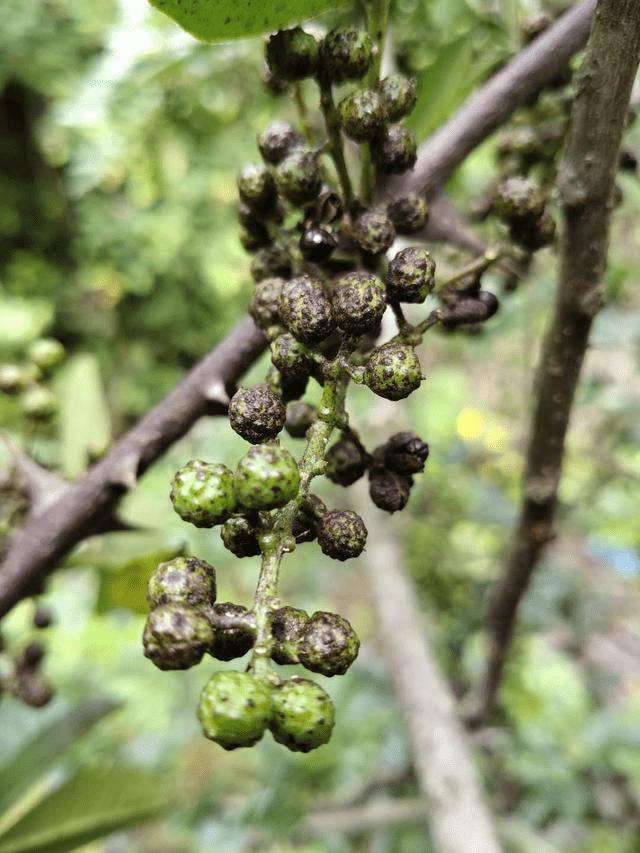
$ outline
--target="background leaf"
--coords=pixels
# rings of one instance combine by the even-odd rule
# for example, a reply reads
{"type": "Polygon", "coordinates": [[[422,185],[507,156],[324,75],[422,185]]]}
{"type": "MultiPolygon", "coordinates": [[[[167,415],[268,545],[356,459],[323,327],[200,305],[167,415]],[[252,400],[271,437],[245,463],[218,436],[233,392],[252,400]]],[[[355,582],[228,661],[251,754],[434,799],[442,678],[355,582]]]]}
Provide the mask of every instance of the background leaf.
{"type": "Polygon", "coordinates": [[[111,425],[108,407],[102,385],[98,361],[95,355],[82,353],[70,359],[66,367],[62,381],[63,388],[61,413],[62,465],[64,475],[71,478],[77,477],[83,473],[92,456],[101,454],[108,446],[111,436],[111,425]]]}
{"type": "Polygon", "coordinates": [[[168,561],[182,554],[182,550],[173,548],[141,555],[114,568],[101,571],[100,578],[100,586],[96,611],[100,613],[108,611],[113,607],[121,607],[138,614],[147,615],[149,607],[146,597],[147,584],[149,576],[159,563],[168,561]]]}
{"type": "Polygon", "coordinates": [[[341,4],[340,0],[263,0],[259,3],[251,0],[217,0],[213,3],[208,0],[170,0],[149,0],[154,6],[175,20],[179,25],[197,38],[207,41],[217,41],[245,37],[283,28],[293,22],[299,22],[341,4]]]}

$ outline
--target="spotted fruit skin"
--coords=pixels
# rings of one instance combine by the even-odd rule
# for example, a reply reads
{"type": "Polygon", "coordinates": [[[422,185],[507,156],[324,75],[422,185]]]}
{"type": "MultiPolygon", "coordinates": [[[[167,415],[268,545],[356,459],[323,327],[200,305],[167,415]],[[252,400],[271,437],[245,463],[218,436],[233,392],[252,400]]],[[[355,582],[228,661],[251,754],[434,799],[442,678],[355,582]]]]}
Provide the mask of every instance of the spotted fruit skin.
{"type": "Polygon", "coordinates": [[[298,650],[299,661],[309,670],[329,677],[344,674],[356,658],[360,647],[360,640],[348,620],[338,614],[321,611],[317,611],[309,619],[304,627],[298,650]]]}
{"type": "Polygon", "coordinates": [[[399,343],[388,343],[374,350],[370,356],[365,366],[364,383],[377,395],[393,401],[402,399],[408,396],[419,387],[422,380],[421,366],[417,355],[411,346],[399,343]]]}
{"type": "Polygon", "coordinates": [[[250,674],[230,671],[215,673],[204,686],[201,694],[197,715],[205,736],[227,750],[252,746],[261,739],[271,719],[273,712],[271,687],[250,674]]]}
{"type": "Polygon", "coordinates": [[[216,599],[216,576],[215,569],[205,561],[192,557],[181,556],[159,564],[149,577],[147,588],[147,600],[152,608],[171,603],[181,604],[192,607],[212,605],[216,599]]]}
{"type": "Polygon", "coordinates": [[[148,615],[143,635],[144,654],[161,670],[187,669],[200,662],[213,637],[211,625],[205,615],[199,611],[179,604],[167,604],[154,608],[148,615]]]}
{"type": "Polygon", "coordinates": [[[297,495],[300,481],[299,470],[294,458],[286,449],[275,445],[261,444],[251,448],[246,456],[241,459],[237,466],[234,476],[235,493],[239,504],[245,509],[268,510],[283,506],[297,495]]]}
{"type": "Polygon", "coordinates": [[[208,528],[224,522],[235,510],[236,504],[233,486],[233,474],[227,467],[221,464],[208,463],[200,460],[192,460],[178,470],[173,480],[170,496],[174,509],[183,520],[191,523],[195,526],[208,528]]]}
{"type": "Polygon", "coordinates": [[[321,517],[318,532],[318,542],[324,555],[340,561],[359,556],[363,552],[366,542],[367,530],[361,517],[352,510],[331,510],[321,517]]]}
{"type": "Polygon", "coordinates": [[[329,695],[318,685],[307,679],[294,677],[273,690],[273,714],[269,727],[275,740],[293,751],[308,752],[328,742],[335,723],[335,708],[329,695]]]}

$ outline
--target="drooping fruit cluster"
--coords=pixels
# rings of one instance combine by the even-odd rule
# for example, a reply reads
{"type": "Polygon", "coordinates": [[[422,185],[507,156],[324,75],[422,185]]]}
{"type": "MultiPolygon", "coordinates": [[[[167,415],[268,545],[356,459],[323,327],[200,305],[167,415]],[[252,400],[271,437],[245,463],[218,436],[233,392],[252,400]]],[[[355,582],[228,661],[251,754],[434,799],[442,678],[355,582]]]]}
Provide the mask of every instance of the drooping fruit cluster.
{"type": "MultiPolygon", "coordinates": [[[[424,378],[416,349],[429,325],[454,321],[450,304],[432,311],[427,324],[410,325],[404,317],[403,305],[422,306],[435,288],[435,261],[420,243],[391,250],[397,236],[417,234],[428,219],[426,202],[412,193],[374,206],[371,189],[378,174],[405,172],[416,163],[416,142],[402,121],[416,103],[416,82],[394,74],[380,81],[375,46],[368,34],[352,27],[337,27],[319,40],[298,27],[272,34],[265,47],[270,89],[282,91],[308,77],[316,80],[326,133],[314,139],[281,120],[271,123],[256,139],[261,159],[243,168],[237,180],[242,243],[250,254],[254,288],[248,311],[269,342],[271,364],[262,383],[237,389],[229,401],[229,425],[251,446],[233,470],[222,464],[192,459],[175,474],[169,497],[182,519],[204,529],[219,525],[223,545],[238,558],[261,556],[262,564],[253,607],[216,602],[215,571],[197,558],[180,557],[160,565],[149,580],[148,597],[151,608],[144,634],[145,653],[160,669],[182,669],[196,664],[206,655],[226,662],[252,652],[246,672],[217,671],[203,688],[198,714],[205,735],[227,749],[254,745],[268,728],[276,740],[293,750],[307,751],[328,742],[335,718],[332,701],[322,688],[305,678],[281,679],[271,665],[297,665],[328,677],[344,674],[357,656],[360,642],[349,622],[339,614],[320,611],[311,614],[282,602],[277,593],[281,557],[302,543],[316,541],[323,555],[342,562],[359,556],[366,546],[367,530],[359,514],[348,508],[328,508],[310,489],[313,478],[322,474],[344,488],[368,473],[372,502],[389,513],[406,506],[415,475],[423,471],[430,448],[415,432],[399,431],[369,454],[349,420],[345,398],[350,382],[363,385],[380,397],[396,402],[418,390],[424,378]],[[345,137],[364,146],[361,194],[355,192],[343,152],[345,137]],[[291,439],[306,439],[306,447],[297,459],[281,443],[283,429],[291,439]],[[311,380],[322,388],[322,401],[314,407],[302,399],[311,380]],[[386,313],[395,316],[398,334],[379,342],[386,313]],[[341,102],[334,103],[335,85],[341,85],[341,102]]],[[[494,296],[482,291],[469,296],[490,316],[498,305],[494,296]]]]}

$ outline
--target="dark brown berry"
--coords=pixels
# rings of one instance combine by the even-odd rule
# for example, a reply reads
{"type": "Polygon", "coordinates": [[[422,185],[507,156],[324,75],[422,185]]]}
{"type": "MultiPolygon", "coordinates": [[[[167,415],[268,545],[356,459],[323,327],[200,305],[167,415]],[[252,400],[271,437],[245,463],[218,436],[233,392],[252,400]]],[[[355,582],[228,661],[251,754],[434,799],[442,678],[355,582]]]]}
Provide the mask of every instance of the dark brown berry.
{"type": "Polygon", "coordinates": [[[410,235],[422,229],[426,223],[428,218],[428,208],[426,202],[421,198],[414,194],[408,196],[399,198],[391,202],[387,206],[387,212],[393,223],[397,234],[404,235],[410,235]]]}
{"type": "Polygon", "coordinates": [[[372,147],[373,158],[380,171],[391,174],[399,174],[413,168],[417,159],[417,144],[414,136],[408,129],[400,125],[392,125],[377,139],[372,147]]]}
{"type": "Polygon", "coordinates": [[[385,210],[379,209],[363,212],[354,222],[348,232],[348,236],[358,249],[367,254],[376,255],[386,252],[392,244],[395,238],[395,230],[392,222],[385,210]]]}
{"type": "Polygon", "coordinates": [[[256,283],[249,306],[249,313],[258,327],[265,331],[280,322],[278,306],[284,279],[276,277],[264,279],[256,283]]]}
{"type": "Polygon", "coordinates": [[[214,605],[210,619],[213,631],[213,639],[207,651],[213,657],[219,660],[227,661],[244,656],[254,645],[254,634],[244,621],[247,611],[245,607],[231,602],[225,602],[214,605]]]}
{"type": "Polygon", "coordinates": [[[263,159],[271,165],[278,165],[284,158],[293,148],[301,146],[303,141],[301,136],[290,124],[280,121],[274,121],[263,131],[258,136],[258,146],[263,159]]]}
{"type": "Polygon", "coordinates": [[[322,185],[323,174],[317,151],[305,148],[295,148],[277,165],[274,174],[277,187],[282,196],[294,205],[302,205],[314,200],[319,193],[322,185]]]}
{"type": "Polygon", "coordinates": [[[290,436],[294,438],[304,438],[309,428],[315,420],[317,413],[316,407],[301,401],[296,401],[291,403],[287,406],[287,410],[285,424],[285,429],[290,436]]]}
{"type": "Polygon", "coordinates": [[[270,345],[272,363],[280,372],[283,376],[289,379],[299,379],[308,377],[313,371],[315,363],[309,348],[290,333],[286,332],[277,336],[270,345]]]}
{"type": "Polygon", "coordinates": [[[334,230],[328,226],[316,225],[305,229],[300,238],[300,248],[305,260],[315,263],[321,263],[327,260],[331,255],[335,249],[338,243],[338,238],[334,230]]]}
{"type": "Polygon", "coordinates": [[[264,382],[250,389],[240,388],[232,397],[229,404],[229,419],[232,429],[247,441],[253,444],[258,444],[275,438],[285,425],[286,409],[281,397],[273,392],[264,382]]]}
{"type": "Polygon", "coordinates": [[[429,447],[416,433],[409,431],[403,431],[393,434],[384,445],[384,462],[386,468],[400,474],[413,474],[422,472],[429,453],[429,447]]]}
{"type": "Polygon", "coordinates": [[[265,279],[277,277],[288,278],[292,271],[292,258],[287,248],[278,243],[273,244],[260,250],[255,254],[251,264],[251,273],[254,281],[259,282],[265,279]]]}
{"type": "Polygon", "coordinates": [[[357,635],[348,621],[338,614],[320,611],[316,611],[309,619],[304,628],[298,652],[300,662],[309,670],[329,677],[344,674],[357,657],[360,645],[357,635]]]}
{"type": "Polygon", "coordinates": [[[322,517],[318,531],[318,542],[324,554],[332,558],[340,561],[359,556],[365,548],[367,533],[364,523],[358,514],[350,510],[333,510],[328,512],[322,517]]]}
{"type": "Polygon", "coordinates": [[[325,292],[322,281],[315,277],[305,275],[290,280],[283,285],[279,306],[281,318],[293,335],[300,341],[306,344],[315,344],[325,339],[333,330],[335,325],[332,314],[331,303],[325,292]]]}
{"type": "Polygon", "coordinates": [[[435,263],[427,250],[420,247],[409,247],[397,253],[389,264],[385,278],[385,282],[388,300],[410,303],[423,303],[432,290],[434,285],[435,263]]]}
{"type": "Polygon", "coordinates": [[[348,437],[342,437],[329,448],[325,455],[326,464],[325,475],[333,482],[344,487],[350,486],[364,475],[367,465],[367,460],[359,446],[348,437]]]}
{"type": "Polygon", "coordinates": [[[254,530],[250,523],[243,517],[234,517],[227,520],[221,527],[220,535],[224,545],[229,551],[239,558],[258,556],[261,552],[259,542],[254,530]]]}
{"type": "Polygon", "coordinates": [[[357,335],[377,331],[386,307],[386,299],[385,288],[381,280],[371,273],[356,271],[343,274],[334,281],[332,298],[333,316],[338,327],[351,334],[357,335]]]}
{"type": "Polygon", "coordinates": [[[369,494],[374,505],[381,509],[391,513],[404,509],[408,501],[413,478],[384,469],[377,469],[370,475],[369,494]]]}
{"type": "Polygon", "coordinates": [[[276,194],[276,187],[273,177],[268,169],[263,164],[251,164],[243,168],[238,178],[238,188],[241,200],[253,210],[264,211],[269,209],[275,200],[276,194]]]}
{"type": "Polygon", "coordinates": [[[318,44],[313,36],[305,32],[299,27],[278,31],[269,38],[266,47],[266,60],[270,71],[280,79],[290,81],[297,81],[313,75],[316,69],[318,58],[318,44]]]}
{"type": "Polygon", "coordinates": [[[323,68],[332,82],[337,83],[349,80],[356,80],[361,78],[369,68],[373,57],[373,45],[367,33],[352,27],[339,27],[330,31],[321,42],[320,51],[323,68]]]}
{"type": "Polygon", "coordinates": [[[326,506],[317,496],[310,494],[303,498],[293,518],[292,525],[292,535],[297,543],[310,542],[317,538],[318,528],[321,519],[326,513],[326,506]]]}
{"type": "Polygon", "coordinates": [[[272,624],[271,628],[273,642],[271,654],[271,658],[279,665],[295,664],[299,663],[298,650],[303,631],[310,618],[306,611],[289,606],[285,606],[275,611],[272,616],[272,624]]]}

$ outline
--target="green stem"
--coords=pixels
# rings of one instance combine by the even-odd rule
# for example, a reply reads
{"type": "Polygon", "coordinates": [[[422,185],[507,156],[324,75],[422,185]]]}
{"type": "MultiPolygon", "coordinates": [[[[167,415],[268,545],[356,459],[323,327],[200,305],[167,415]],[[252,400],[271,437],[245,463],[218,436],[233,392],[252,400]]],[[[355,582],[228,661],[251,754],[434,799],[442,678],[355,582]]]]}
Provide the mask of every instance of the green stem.
{"type": "MultiPolygon", "coordinates": [[[[380,79],[381,65],[388,21],[390,0],[365,0],[364,4],[367,24],[367,31],[375,47],[374,57],[366,78],[366,83],[369,88],[376,88],[380,79]]],[[[361,145],[361,193],[364,203],[368,205],[372,204],[375,182],[375,171],[369,142],[361,145]]]]}
{"type": "Polygon", "coordinates": [[[333,99],[331,84],[325,73],[320,73],[318,77],[318,83],[320,90],[320,102],[323,113],[328,136],[329,148],[338,176],[348,211],[353,207],[354,195],[344,156],[339,117],[333,99]]]}
{"type": "Polygon", "coordinates": [[[307,144],[311,146],[315,145],[315,136],[309,119],[309,115],[307,106],[302,89],[301,83],[297,83],[294,88],[294,100],[297,108],[300,128],[303,136],[307,144]]]}
{"type": "Polygon", "coordinates": [[[484,254],[470,262],[449,278],[437,284],[436,291],[441,290],[470,275],[480,275],[493,265],[499,261],[506,257],[513,257],[518,260],[518,257],[510,247],[500,247],[487,249],[484,254]]]}

